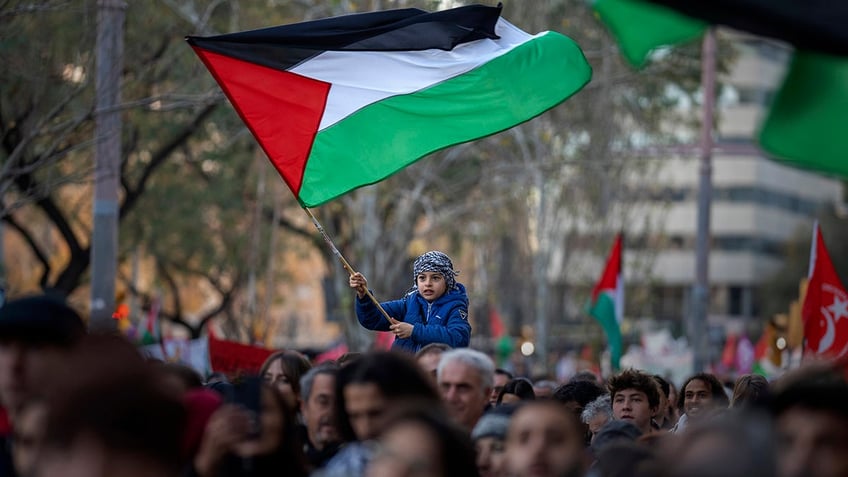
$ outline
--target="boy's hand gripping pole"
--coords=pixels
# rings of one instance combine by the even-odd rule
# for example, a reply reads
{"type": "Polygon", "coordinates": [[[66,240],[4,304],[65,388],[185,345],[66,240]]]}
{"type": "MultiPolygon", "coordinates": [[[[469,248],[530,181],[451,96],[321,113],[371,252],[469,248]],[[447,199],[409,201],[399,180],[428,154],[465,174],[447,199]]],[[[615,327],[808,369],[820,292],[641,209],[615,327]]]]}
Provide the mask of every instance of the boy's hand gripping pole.
{"type": "MultiPolygon", "coordinates": [[[[356,272],[342,255],[325,231],[323,227],[317,219],[308,208],[304,207],[304,209],[311,219],[314,225],[321,234],[324,240],[331,249],[333,253],[340,261],[344,269],[348,271],[349,275],[353,276],[356,272]]],[[[386,319],[392,324],[396,324],[399,322],[391,317],[384,309],[379,302],[366,287],[366,293],[372,302],[379,310],[386,319]]]]}

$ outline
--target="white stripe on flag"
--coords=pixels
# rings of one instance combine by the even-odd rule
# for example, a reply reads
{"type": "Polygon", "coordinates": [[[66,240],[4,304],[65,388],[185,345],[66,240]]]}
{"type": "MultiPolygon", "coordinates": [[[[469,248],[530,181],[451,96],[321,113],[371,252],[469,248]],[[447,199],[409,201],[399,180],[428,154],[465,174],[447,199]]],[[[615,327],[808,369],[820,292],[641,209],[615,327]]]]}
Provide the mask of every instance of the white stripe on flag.
{"type": "Polygon", "coordinates": [[[545,32],[532,36],[501,18],[494,29],[501,39],[495,40],[485,39],[459,45],[451,51],[433,49],[420,51],[355,51],[349,52],[331,51],[320,54],[289,70],[294,73],[332,84],[326,108],[318,130],[323,130],[364,107],[392,96],[412,93],[467,72],[503,54],[535,37],[544,36],[545,32]]]}

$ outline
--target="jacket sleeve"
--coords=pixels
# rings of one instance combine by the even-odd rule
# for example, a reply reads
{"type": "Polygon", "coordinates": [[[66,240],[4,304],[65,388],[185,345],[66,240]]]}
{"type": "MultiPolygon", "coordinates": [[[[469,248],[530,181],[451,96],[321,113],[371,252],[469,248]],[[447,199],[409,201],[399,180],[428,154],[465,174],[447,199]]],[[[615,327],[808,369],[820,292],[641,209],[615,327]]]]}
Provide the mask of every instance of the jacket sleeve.
{"type": "Polygon", "coordinates": [[[451,311],[444,323],[434,323],[425,325],[421,323],[416,323],[413,328],[412,339],[422,345],[433,343],[444,343],[454,348],[467,347],[470,342],[471,327],[467,319],[467,306],[455,306],[451,311]]]}
{"type": "MultiPolygon", "coordinates": [[[[366,296],[360,299],[357,295],[355,309],[357,318],[362,326],[368,329],[378,331],[389,331],[390,324],[383,315],[374,303],[366,296]]],[[[403,322],[405,307],[405,300],[392,300],[394,301],[382,302],[381,305],[386,312],[392,317],[403,322]]]]}

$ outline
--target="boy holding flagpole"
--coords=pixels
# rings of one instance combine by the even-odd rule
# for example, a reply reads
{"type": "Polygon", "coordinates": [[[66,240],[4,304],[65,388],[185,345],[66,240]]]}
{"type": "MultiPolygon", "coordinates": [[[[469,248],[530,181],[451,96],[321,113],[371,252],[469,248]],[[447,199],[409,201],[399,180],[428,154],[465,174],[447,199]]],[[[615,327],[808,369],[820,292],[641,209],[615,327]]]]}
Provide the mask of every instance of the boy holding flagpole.
{"type": "Polygon", "coordinates": [[[377,306],[367,296],[367,279],[358,271],[349,277],[349,286],[356,290],[356,312],[359,322],[367,329],[379,331],[390,331],[396,336],[392,348],[414,353],[424,346],[431,343],[444,343],[454,348],[467,347],[470,340],[471,327],[468,321],[468,297],[464,285],[456,281],[456,272],[449,257],[444,253],[437,251],[431,251],[423,254],[416,259],[413,266],[413,286],[403,298],[379,304],[392,319],[387,320],[377,306]]]}

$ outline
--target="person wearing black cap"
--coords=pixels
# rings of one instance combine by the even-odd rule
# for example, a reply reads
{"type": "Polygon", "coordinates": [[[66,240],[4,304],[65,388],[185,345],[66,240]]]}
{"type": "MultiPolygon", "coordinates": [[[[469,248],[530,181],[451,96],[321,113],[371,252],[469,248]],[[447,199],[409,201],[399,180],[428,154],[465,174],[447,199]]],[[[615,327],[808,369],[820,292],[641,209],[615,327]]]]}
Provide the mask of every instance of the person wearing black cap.
{"type": "MultiPolygon", "coordinates": [[[[4,410],[9,423],[13,428],[20,411],[25,404],[40,395],[51,376],[57,369],[75,343],[85,334],[85,326],[77,313],[60,299],[46,295],[37,295],[10,301],[0,308],[0,407],[0,415],[4,410]]],[[[0,475],[15,475],[11,467],[9,428],[0,431],[0,475]]]]}

